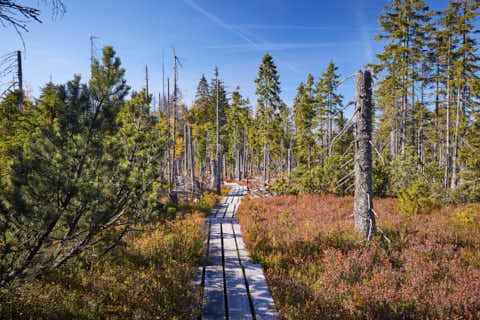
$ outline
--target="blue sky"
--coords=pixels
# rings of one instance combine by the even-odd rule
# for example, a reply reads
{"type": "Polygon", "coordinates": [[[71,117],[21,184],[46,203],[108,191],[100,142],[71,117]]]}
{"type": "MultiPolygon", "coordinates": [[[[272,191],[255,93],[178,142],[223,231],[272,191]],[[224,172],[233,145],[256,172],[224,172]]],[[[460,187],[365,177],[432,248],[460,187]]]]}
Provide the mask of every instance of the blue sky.
{"type": "MultiPolygon", "coordinates": [[[[67,13],[60,19],[52,21],[45,7],[43,17],[43,24],[29,23],[30,32],[24,34],[26,47],[24,70],[26,86],[38,97],[40,87],[51,79],[56,83],[63,83],[73,78],[73,74],[80,73],[85,81],[89,78],[90,48],[90,35],[98,37],[95,43],[97,57],[101,52],[101,46],[113,45],[127,71],[126,78],[131,88],[139,90],[144,86],[145,64],[149,66],[151,92],[158,94],[162,86],[162,55],[168,72],[171,77],[172,47],[183,62],[179,73],[179,84],[183,94],[183,99],[188,105],[192,103],[198,81],[203,72],[208,78],[213,77],[213,66],[217,65],[229,93],[239,84],[241,93],[255,104],[255,79],[262,56],[268,51],[273,57],[279,69],[282,92],[281,96],[288,105],[292,103],[298,84],[306,79],[307,74],[311,73],[317,78],[325,69],[331,58],[338,66],[342,77],[350,75],[367,63],[374,61],[375,53],[380,51],[382,45],[372,40],[378,32],[377,17],[386,4],[386,0],[170,0],[95,0],[78,1],[66,0],[67,13]]],[[[21,41],[12,29],[1,28],[2,46],[0,55],[23,48],[21,41]]],[[[340,88],[346,99],[353,97],[353,81],[348,81],[340,88]]],[[[447,0],[433,1],[444,6],[447,0]]]]}

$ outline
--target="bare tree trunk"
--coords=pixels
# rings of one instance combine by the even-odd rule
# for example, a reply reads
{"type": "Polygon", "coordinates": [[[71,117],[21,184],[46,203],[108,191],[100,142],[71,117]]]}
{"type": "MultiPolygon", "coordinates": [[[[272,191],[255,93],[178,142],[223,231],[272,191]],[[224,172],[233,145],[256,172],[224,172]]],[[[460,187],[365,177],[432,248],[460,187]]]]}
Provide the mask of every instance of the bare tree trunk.
{"type": "Polygon", "coordinates": [[[216,188],[217,194],[220,195],[221,193],[221,175],[222,171],[221,168],[222,160],[220,146],[220,130],[219,107],[219,90],[218,75],[218,71],[216,68],[216,147],[217,165],[215,178],[216,188]]]}
{"type": "Polygon", "coordinates": [[[176,157],[176,129],[177,107],[177,58],[175,55],[174,70],[174,79],[173,108],[173,118],[172,139],[172,160],[173,164],[172,169],[173,173],[172,176],[172,180],[171,182],[173,186],[173,188],[175,188],[176,182],[176,175],[177,175],[175,163],[176,157]]]}
{"type": "Polygon", "coordinates": [[[459,131],[460,115],[461,107],[461,89],[459,85],[458,89],[457,104],[456,109],[455,132],[455,134],[453,144],[452,170],[451,183],[450,185],[451,189],[456,189],[457,185],[457,179],[458,179],[457,175],[458,167],[457,165],[458,157],[459,131]]]}
{"type": "Polygon", "coordinates": [[[22,113],[23,111],[23,102],[24,98],[23,89],[23,73],[22,66],[21,51],[17,51],[17,69],[18,67],[17,74],[18,81],[19,97],[19,109],[22,113]]]}
{"type": "Polygon", "coordinates": [[[355,177],[354,218],[355,224],[355,231],[360,234],[369,239],[376,231],[376,226],[375,217],[373,212],[372,191],[372,147],[370,142],[372,133],[372,79],[369,71],[358,71],[356,74],[356,123],[355,146],[355,163],[354,167],[355,177]]]}
{"type": "Polygon", "coordinates": [[[190,171],[192,183],[192,194],[195,190],[195,161],[194,157],[193,138],[193,131],[192,127],[189,127],[189,140],[190,152],[189,150],[190,158],[190,171]]]}
{"type": "Polygon", "coordinates": [[[171,101],[170,92],[170,82],[168,77],[167,79],[167,125],[168,131],[167,148],[168,158],[167,156],[168,163],[168,167],[169,191],[170,195],[172,191],[173,171],[173,158],[171,152],[171,123],[170,119],[171,119],[170,105],[171,101]]]}
{"type": "MultiPolygon", "coordinates": [[[[450,57],[448,58],[447,75],[447,88],[446,119],[446,138],[445,136],[446,141],[445,164],[445,168],[444,185],[445,189],[448,189],[448,185],[450,174],[451,153],[450,138],[450,102],[451,98],[450,75],[450,57]]],[[[450,52],[448,55],[450,56],[450,52]]],[[[449,45],[450,47],[450,40],[449,45]]]]}
{"type": "Polygon", "coordinates": [[[184,169],[183,167],[184,176],[187,176],[189,168],[188,167],[188,153],[189,149],[188,142],[188,132],[187,125],[185,122],[184,127],[184,169]]]}
{"type": "Polygon", "coordinates": [[[435,130],[434,151],[434,160],[438,162],[440,158],[439,153],[438,138],[439,140],[439,75],[440,67],[439,63],[437,63],[436,70],[435,92],[435,130]]]}
{"type": "Polygon", "coordinates": [[[264,146],[263,159],[263,180],[265,184],[267,180],[267,145],[265,142],[264,146]]]}

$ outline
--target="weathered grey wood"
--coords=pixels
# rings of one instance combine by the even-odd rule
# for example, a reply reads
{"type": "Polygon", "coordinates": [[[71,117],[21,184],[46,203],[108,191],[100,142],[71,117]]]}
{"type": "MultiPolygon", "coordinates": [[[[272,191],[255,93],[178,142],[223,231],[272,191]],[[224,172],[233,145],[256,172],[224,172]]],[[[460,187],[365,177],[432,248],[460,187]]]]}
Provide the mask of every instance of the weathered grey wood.
{"type": "Polygon", "coordinates": [[[228,218],[232,218],[234,213],[234,206],[233,204],[229,204],[226,210],[225,216],[223,217],[228,218]]]}
{"type": "Polygon", "coordinates": [[[223,244],[224,260],[225,266],[230,265],[239,265],[239,261],[235,239],[235,237],[231,223],[222,223],[223,237],[223,244]]]}
{"type": "Polygon", "coordinates": [[[250,290],[251,303],[254,307],[256,319],[278,319],[273,300],[269,291],[260,265],[253,265],[242,238],[240,225],[235,217],[236,212],[246,190],[245,186],[231,189],[230,195],[223,198],[212,215],[206,220],[206,227],[210,226],[209,249],[208,260],[213,265],[205,267],[204,276],[205,274],[204,290],[203,319],[226,319],[227,315],[231,319],[253,319],[248,293],[250,290]],[[243,273],[242,265],[246,266],[243,273]],[[225,305],[225,298],[228,303],[225,305]]]}
{"type": "Polygon", "coordinates": [[[205,275],[204,298],[202,317],[203,320],[226,319],[226,311],[224,291],[224,285],[223,270],[222,266],[206,266],[205,269],[205,275]]]}
{"type": "Polygon", "coordinates": [[[215,209],[212,209],[208,215],[208,217],[215,217],[216,214],[218,210],[218,208],[213,208],[215,209]]]}
{"type": "Polygon", "coordinates": [[[237,223],[233,223],[233,230],[235,234],[236,242],[239,256],[241,264],[245,265],[246,264],[252,263],[252,261],[241,236],[241,229],[239,224],[237,223]]]}
{"type": "Polygon", "coordinates": [[[245,281],[242,268],[239,266],[234,267],[225,267],[225,277],[227,293],[228,315],[230,320],[253,319],[250,306],[249,299],[246,288],[245,281]]]}
{"type": "Polygon", "coordinates": [[[237,240],[238,253],[239,253],[241,264],[246,265],[244,264],[249,264],[253,262],[244,243],[242,238],[240,237],[239,237],[235,240],[237,240]]]}
{"type": "Polygon", "coordinates": [[[228,205],[225,204],[225,205],[218,209],[220,210],[217,211],[216,218],[223,218],[227,207],[228,205]]]}
{"type": "Polygon", "coordinates": [[[245,273],[254,310],[255,314],[257,320],[275,320],[279,319],[276,311],[274,307],[274,302],[269,289],[268,288],[262,269],[260,265],[255,265],[251,264],[245,266],[245,273]]]}
{"type": "Polygon", "coordinates": [[[371,144],[372,126],[372,79],[369,71],[358,71],[356,74],[356,120],[354,168],[355,176],[354,216],[355,231],[361,234],[366,238],[370,238],[376,231],[375,217],[372,208],[373,195],[372,188],[372,148],[371,144]]]}
{"type": "Polygon", "coordinates": [[[222,248],[221,229],[221,225],[217,220],[212,220],[212,223],[210,233],[210,240],[209,245],[208,260],[210,265],[222,265],[222,248]]]}
{"type": "Polygon", "coordinates": [[[233,230],[237,238],[237,240],[242,238],[242,233],[240,224],[239,224],[237,219],[233,219],[232,222],[233,230]]]}

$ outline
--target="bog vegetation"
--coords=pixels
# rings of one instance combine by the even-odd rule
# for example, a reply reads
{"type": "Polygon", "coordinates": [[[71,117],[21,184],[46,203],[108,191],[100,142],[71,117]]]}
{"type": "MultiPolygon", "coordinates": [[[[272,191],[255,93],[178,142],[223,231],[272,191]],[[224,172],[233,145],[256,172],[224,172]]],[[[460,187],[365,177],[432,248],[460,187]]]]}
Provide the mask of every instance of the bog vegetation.
{"type": "MultiPolygon", "coordinates": [[[[352,233],[352,209],[355,124],[350,106],[356,104],[339,93],[339,86],[352,78],[331,60],[324,71],[314,70],[298,87],[294,103],[289,107],[281,98],[281,81],[274,58],[267,52],[261,59],[255,83],[256,102],[242,96],[238,86],[229,93],[217,67],[211,80],[201,74],[194,103],[188,106],[182,101],[177,56],[173,56],[174,74],[166,79],[157,101],[147,83],[140,92],[132,92],[125,78],[126,72],[113,48],[107,45],[98,59],[93,56],[89,78],[74,76],[65,84],[45,83],[38,98],[26,96],[20,71],[15,83],[0,95],[0,318],[187,318],[195,314],[196,289],[189,287],[195,265],[202,264],[202,215],[219,199],[209,192],[227,178],[244,182],[256,176],[255,186],[278,197],[250,201],[241,208],[241,219],[254,258],[265,266],[279,311],[286,319],[336,318],[479,318],[479,249],[480,153],[480,85],[477,29],[479,2],[474,0],[450,0],[443,10],[433,11],[424,0],[391,0],[379,16],[380,34],[375,38],[384,45],[373,64],[364,67],[373,73],[373,135],[370,143],[374,151],[372,177],[379,232],[367,242],[352,233]]],[[[26,28],[21,19],[39,19],[39,10],[20,6],[16,1],[0,1],[0,22],[18,29],[26,28]]],[[[52,6],[65,12],[62,2],[55,0],[52,6]]]]}
{"type": "Polygon", "coordinates": [[[480,251],[478,239],[480,235],[480,205],[470,205],[450,206],[427,213],[412,215],[405,214],[398,200],[390,198],[374,200],[375,211],[379,213],[378,221],[379,233],[367,243],[353,232],[353,200],[351,196],[341,197],[330,195],[305,195],[301,197],[291,195],[243,201],[238,215],[252,258],[264,267],[267,280],[280,315],[286,319],[451,319],[459,318],[474,319],[480,318],[480,251]]]}

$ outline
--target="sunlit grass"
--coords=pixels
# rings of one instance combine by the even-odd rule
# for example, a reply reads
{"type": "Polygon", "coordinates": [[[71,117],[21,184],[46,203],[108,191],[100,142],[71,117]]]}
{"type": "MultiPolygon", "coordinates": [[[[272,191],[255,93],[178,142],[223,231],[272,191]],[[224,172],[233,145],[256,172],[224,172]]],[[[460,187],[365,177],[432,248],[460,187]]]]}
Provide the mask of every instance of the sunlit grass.
{"type": "MultiPolygon", "coordinates": [[[[196,274],[197,267],[203,263],[205,234],[203,232],[205,212],[209,212],[221,197],[208,193],[196,203],[180,203],[177,209],[166,209],[165,215],[155,222],[139,226],[139,231],[132,232],[124,238],[122,244],[100,259],[86,258],[67,265],[39,279],[29,281],[14,289],[2,291],[0,297],[0,319],[192,319],[198,315],[199,288],[192,287],[191,283],[196,274]]],[[[229,188],[224,188],[222,193],[228,193],[229,188]]]]}

